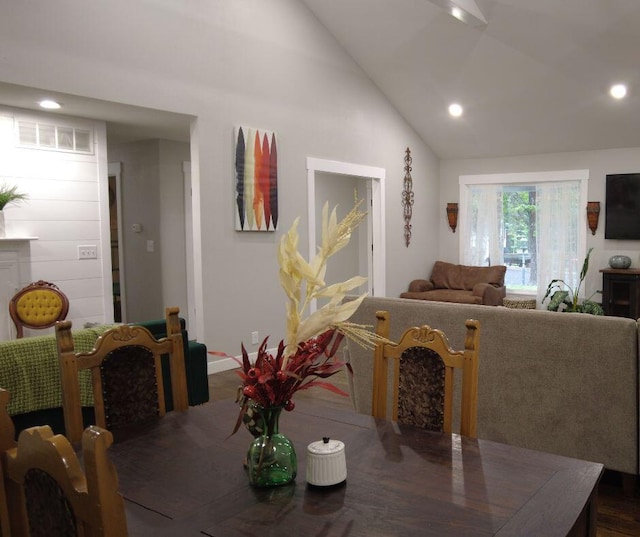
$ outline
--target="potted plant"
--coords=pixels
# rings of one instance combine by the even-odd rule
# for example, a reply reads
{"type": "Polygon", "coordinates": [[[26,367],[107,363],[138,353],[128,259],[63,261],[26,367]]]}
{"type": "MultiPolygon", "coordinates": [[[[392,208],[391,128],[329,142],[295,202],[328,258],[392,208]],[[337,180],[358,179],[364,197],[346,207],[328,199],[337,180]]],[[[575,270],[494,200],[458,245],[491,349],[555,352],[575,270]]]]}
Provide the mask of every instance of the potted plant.
{"type": "Polygon", "coordinates": [[[28,199],[28,195],[18,191],[17,186],[10,186],[3,184],[0,188],[0,237],[5,237],[4,213],[3,211],[6,206],[12,203],[16,203],[28,199]]]}
{"type": "Polygon", "coordinates": [[[543,304],[547,297],[551,296],[547,309],[550,311],[558,311],[587,313],[595,315],[605,315],[601,304],[590,300],[594,295],[602,292],[598,290],[589,297],[581,302],[579,300],[579,292],[588,270],[589,262],[589,258],[593,248],[590,248],[585,258],[580,274],[580,278],[575,290],[562,279],[553,279],[548,286],[544,297],[542,300],[543,304]]]}

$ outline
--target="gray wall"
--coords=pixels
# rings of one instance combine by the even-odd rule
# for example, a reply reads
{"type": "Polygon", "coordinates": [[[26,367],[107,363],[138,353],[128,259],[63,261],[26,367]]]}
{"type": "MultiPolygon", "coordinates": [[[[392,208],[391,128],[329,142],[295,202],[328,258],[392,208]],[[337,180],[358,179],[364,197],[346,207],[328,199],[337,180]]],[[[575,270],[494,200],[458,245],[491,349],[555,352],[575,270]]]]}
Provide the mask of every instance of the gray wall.
{"type": "Polygon", "coordinates": [[[109,162],[121,162],[122,231],[124,254],[124,277],[126,297],[125,321],[132,322],[164,317],[164,306],[179,306],[182,312],[186,312],[185,225],[182,162],[189,159],[189,144],[161,140],[147,140],[108,147],[109,162]],[[154,241],[154,252],[147,251],[147,241],[154,241]],[[142,232],[133,232],[133,224],[141,224],[142,232]]]}
{"type": "Polygon", "coordinates": [[[192,129],[191,157],[203,238],[195,247],[201,258],[202,284],[195,289],[202,309],[200,338],[212,349],[238,354],[241,340],[249,344],[252,330],[279,340],[284,333],[284,296],[278,284],[276,253],[277,240],[298,214],[302,216],[300,249],[306,253],[306,156],[311,156],[386,168],[386,214],[387,294],[397,296],[416,272],[424,273],[437,257],[438,221],[443,218],[438,195],[438,162],[434,155],[306,7],[296,0],[179,2],[134,2],[127,0],[88,3],[80,0],[38,1],[11,4],[0,19],[1,81],[196,116],[192,129]],[[279,136],[280,230],[275,233],[238,233],[233,230],[233,129],[237,124],[272,130],[279,136]],[[412,247],[404,247],[401,198],[405,147],[412,149],[415,196],[412,247]]]}
{"type": "MultiPolygon", "coordinates": [[[[587,249],[594,247],[590,260],[590,266],[585,283],[585,295],[589,296],[597,290],[602,289],[602,276],[599,269],[608,267],[608,259],[615,254],[623,254],[631,256],[633,268],[640,268],[640,242],[636,241],[604,240],[605,205],[605,179],[607,174],[639,172],[640,168],[640,148],[535,155],[509,158],[457,160],[440,161],[440,206],[444,208],[446,203],[458,201],[459,195],[458,176],[467,174],[510,173],[519,172],[552,171],[575,169],[589,169],[588,201],[600,201],[601,207],[598,229],[595,236],[587,229],[587,249]]],[[[439,252],[442,259],[455,262],[459,259],[459,232],[453,234],[444,221],[440,225],[439,252]]],[[[587,228],[586,210],[585,206],[583,225],[587,228]]],[[[600,300],[597,294],[594,300],[600,300]]]]}

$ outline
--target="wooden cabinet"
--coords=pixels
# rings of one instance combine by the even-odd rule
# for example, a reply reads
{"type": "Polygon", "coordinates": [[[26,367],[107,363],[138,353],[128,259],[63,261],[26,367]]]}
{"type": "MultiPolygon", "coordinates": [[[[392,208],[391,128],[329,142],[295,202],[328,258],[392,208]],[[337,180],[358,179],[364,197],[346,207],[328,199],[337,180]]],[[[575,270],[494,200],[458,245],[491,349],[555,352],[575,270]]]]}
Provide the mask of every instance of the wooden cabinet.
{"type": "Polygon", "coordinates": [[[601,269],[603,276],[603,287],[602,304],[605,315],[625,317],[636,319],[640,318],[640,270],[634,269],[601,269]]]}

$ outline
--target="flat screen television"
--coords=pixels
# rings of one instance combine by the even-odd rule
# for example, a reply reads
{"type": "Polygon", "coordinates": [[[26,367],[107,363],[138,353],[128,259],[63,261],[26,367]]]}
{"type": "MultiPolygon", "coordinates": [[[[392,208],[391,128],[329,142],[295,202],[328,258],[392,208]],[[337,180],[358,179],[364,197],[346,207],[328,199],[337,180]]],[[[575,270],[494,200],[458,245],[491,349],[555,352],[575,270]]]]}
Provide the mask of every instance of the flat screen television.
{"type": "Polygon", "coordinates": [[[640,173],[606,175],[606,199],[605,222],[605,239],[634,240],[640,240],[640,173]]]}

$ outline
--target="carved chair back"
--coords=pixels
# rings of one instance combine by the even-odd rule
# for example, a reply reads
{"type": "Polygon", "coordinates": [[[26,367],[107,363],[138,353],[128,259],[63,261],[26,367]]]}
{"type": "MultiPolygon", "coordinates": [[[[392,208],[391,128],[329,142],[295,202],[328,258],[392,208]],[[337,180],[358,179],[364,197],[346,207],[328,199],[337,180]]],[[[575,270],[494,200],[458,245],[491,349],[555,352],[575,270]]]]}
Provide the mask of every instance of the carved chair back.
{"type": "MultiPolygon", "coordinates": [[[[460,416],[460,434],[476,438],[478,366],[480,323],[476,320],[466,320],[465,350],[458,351],[451,349],[446,335],[440,330],[425,326],[408,328],[397,343],[379,342],[374,350],[374,368],[372,413],[375,417],[386,418],[388,402],[388,371],[391,363],[393,370],[392,382],[393,390],[391,401],[393,421],[451,434],[453,421],[454,377],[456,371],[462,373],[460,416]]],[[[389,337],[389,312],[379,310],[376,314],[377,321],[376,332],[385,339],[389,337]]]]}
{"type": "Polygon", "coordinates": [[[82,434],[82,444],[85,472],[69,440],[64,435],[54,435],[49,425],[26,429],[21,432],[16,446],[2,453],[2,465],[6,487],[10,525],[10,532],[2,535],[41,537],[99,536],[106,537],[127,537],[127,527],[123,499],[118,490],[118,481],[116,471],[106,452],[113,440],[110,432],[95,426],[90,427],[82,434]]]}
{"type": "Polygon", "coordinates": [[[113,431],[148,421],[166,414],[161,361],[163,355],[169,355],[171,376],[171,384],[175,411],[188,409],[187,387],[182,336],[179,321],[179,308],[166,308],[167,337],[157,340],[146,328],[133,325],[121,325],[106,331],[98,338],[92,351],[85,353],[75,353],[70,322],[64,321],[56,324],[56,333],[61,372],[63,408],[66,434],[73,443],[79,441],[83,426],[78,373],[83,370],[91,371],[96,422],[98,426],[113,431]]]}

